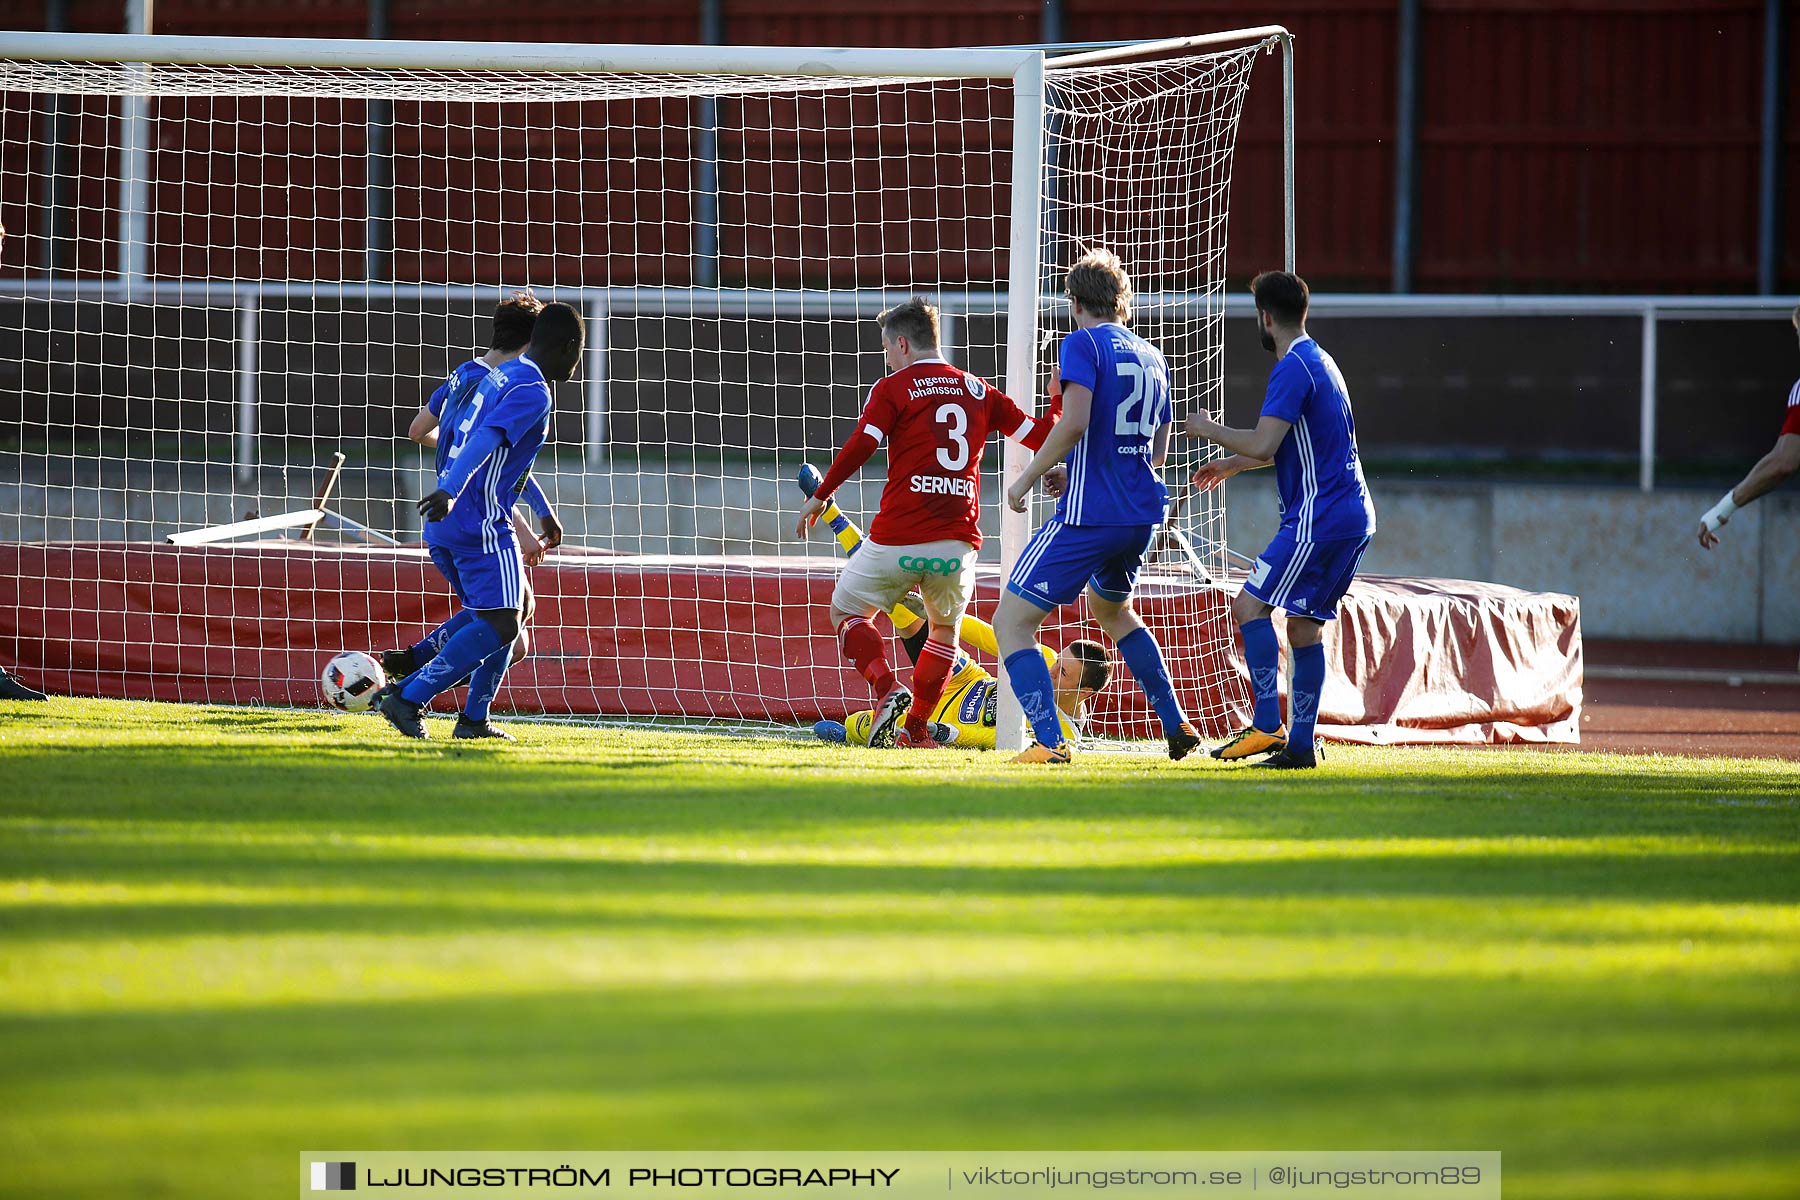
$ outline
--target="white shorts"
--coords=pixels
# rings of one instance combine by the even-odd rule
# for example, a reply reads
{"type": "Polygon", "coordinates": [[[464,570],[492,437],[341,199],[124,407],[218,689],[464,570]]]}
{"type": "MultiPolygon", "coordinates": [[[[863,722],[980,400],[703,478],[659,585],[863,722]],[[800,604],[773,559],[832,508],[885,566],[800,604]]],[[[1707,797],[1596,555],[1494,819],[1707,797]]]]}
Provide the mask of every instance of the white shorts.
{"type": "Polygon", "coordinates": [[[908,546],[890,547],[865,539],[840,572],[831,603],[840,611],[868,615],[891,610],[916,586],[921,593],[929,616],[942,623],[960,626],[974,588],[977,553],[971,545],[953,539],[908,546]]]}

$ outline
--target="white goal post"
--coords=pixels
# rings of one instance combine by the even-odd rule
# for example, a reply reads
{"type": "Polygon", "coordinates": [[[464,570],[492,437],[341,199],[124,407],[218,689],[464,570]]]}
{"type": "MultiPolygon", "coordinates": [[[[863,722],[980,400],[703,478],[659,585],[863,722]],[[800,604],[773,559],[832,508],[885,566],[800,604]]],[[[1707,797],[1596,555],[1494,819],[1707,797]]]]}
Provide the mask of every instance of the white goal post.
{"type": "MultiPolygon", "coordinates": [[[[1237,119],[1257,55],[1282,55],[1285,265],[1294,267],[1291,35],[1269,26],[1066,53],[1014,48],[937,50],[573,45],[0,33],[0,137],[31,160],[6,191],[11,239],[0,257],[0,354],[13,359],[17,440],[0,443],[0,651],[70,691],[257,702],[307,702],[316,658],[356,633],[395,646],[417,639],[450,603],[411,542],[424,458],[404,446],[405,418],[455,364],[485,346],[487,312],[514,287],[577,304],[589,319],[589,351],[536,473],[564,516],[571,546],[540,569],[537,652],[513,673],[499,706],[534,712],[788,723],[862,703],[814,603],[842,553],[829,539],[782,540],[798,460],[826,463],[880,369],[868,317],[907,294],[924,293],[944,310],[946,353],[1036,411],[1051,362],[1043,335],[1066,326],[1059,286],[1072,246],[1110,244],[1135,275],[1138,323],[1170,356],[1178,403],[1220,411],[1225,232],[1237,119]],[[342,443],[351,452],[331,522],[312,506],[318,464],[342,443]],[[149,618],[113,596],[145,574],[166,584],[149,618]],[[411,597],[347,616],[332,588],[411,597]],[[255,598],[277,590],[296,598],[271,622],[255,598]],[[74,612],[67,628],[49,629],[32,612],[74,612]],[[334,539],[333,523],[374,535],[334,539]]],[[[1216,620],[1228,563],[1218,494],[1192,497],[1152,564],[1178,682],[1206,692],[1202,723],[1222,730],[1243,700],[1216,620]]],[[[994,499],[1030,456],[1010,442],[990,462],[984,509],[998,535],[986,596],[1049,508],[1013,515],[994,499]]],[[[1115,685],[1099,708],[1108,733],[1148,736],[1148,712],[1130,685],[1115,685]]],[[[875,461],[839,500],[866,527],[881,481],[875,461]]],[[[998,687],[1000,745],[1018,745],[1023,723],[1008,688],[998,687]]],[[[1184,478],[1202,453],[1187,447],[1169,472],[1184,478]]],[[[1074,613],[1047,640],[1079,636],[1074,613]]]]}

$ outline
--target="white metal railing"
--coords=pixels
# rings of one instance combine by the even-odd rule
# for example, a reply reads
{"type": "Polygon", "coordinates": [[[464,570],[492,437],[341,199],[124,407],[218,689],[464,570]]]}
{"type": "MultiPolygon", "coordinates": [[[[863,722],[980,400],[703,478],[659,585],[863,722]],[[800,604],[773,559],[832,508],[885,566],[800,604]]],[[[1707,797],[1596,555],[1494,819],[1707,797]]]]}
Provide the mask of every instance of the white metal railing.
{"type": "Polygon", "coordinates": [[[1763,296],[1701,297],[1691,296],[1437,296],[1413,294],[1409,295],[1344,295],[1312,297],[1312,310],[1316,315],[1418,318],[1493,317],[1637,317],[1641,323],[1639,442],[1639,490],[1654,491],[1658,380],[1658,324],[1660,320],[1737,320],[1787,318],[1800,299],[1763,296]]]}
{"type": "MultiPolygon", "coordinates": [[[[1380,317],[1410,319],[1559,317],[1636,317],[1642,325],[1638,483],[1643,491],[1654,490],[1658,329],[1661,320],[1786,320],[1800,298],[1776,297],[1317,294],[1310,300],[1313,317],[1380,317]]],[[[503,290],[492,286],[151,280],[130,283],[114,279],[0,280],[0,299],[158,303],[233,308],[237,314],[236,461],[241,476],[254,470],[258,418],[257,375],[261,309],[270,300],[437,300],[475,303],[492,299],[503,290]]],[[[746,318],[789,316],[870,317],[912,294],[893,290],[745,290],[595,287],[550,289],[555,298],[582,306],[588,322],[588,343],[583,373],[586,461],[597,465],[606,455],[609,334],[610,319],[651,313],[746,318]]],[[[1011,304],[1008,292],[938,292],[945,355],[951,358],[962,348],[958,336],[967,317],[1006,317],[1011,304]]],[[[1203,314],[1221,303],[1218,294],[1144,294],[1134,298],[1134,310],[1144,315],[1203,314]]],[[[1248,317],[1254,309],[1247,293],[1222,297],[1225,314],[1248,317]]],[[[1059,309],[1062,297],[1042,294],[1038,301],[1040,313],[1059,309]]]]}

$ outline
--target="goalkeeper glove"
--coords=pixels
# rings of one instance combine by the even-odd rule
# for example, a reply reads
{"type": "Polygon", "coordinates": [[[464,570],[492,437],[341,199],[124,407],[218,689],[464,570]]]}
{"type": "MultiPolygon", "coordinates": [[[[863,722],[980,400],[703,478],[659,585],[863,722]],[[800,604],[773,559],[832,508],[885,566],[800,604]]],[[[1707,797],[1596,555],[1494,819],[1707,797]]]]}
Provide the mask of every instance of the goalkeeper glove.
{"type": "Polygon", "coordinates": [[[419,512],[428,521],[434,522],[443,520],[450,512],[454,503],[454,497],[446,490],[440,488],[419,501],[417,507],[419,512]]]}

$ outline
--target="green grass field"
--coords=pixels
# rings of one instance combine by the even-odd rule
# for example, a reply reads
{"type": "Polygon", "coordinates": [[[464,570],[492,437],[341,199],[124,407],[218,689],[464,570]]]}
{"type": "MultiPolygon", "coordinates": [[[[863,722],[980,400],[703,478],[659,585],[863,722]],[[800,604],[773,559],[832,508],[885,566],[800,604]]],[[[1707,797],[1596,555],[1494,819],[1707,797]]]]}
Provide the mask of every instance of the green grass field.
{"type": "Polygon", "coordinates": [[[376,718],[60,699],[0,710],[0,1196],[237,1198],[292,1195],[298,1150],[767,1148],[1500,1149],[1509,1197],[1791,1197],[1800,1193],[1800,778],[1792,764],[1496,751],[1343,750],[1315,777],[1097,755],[1060,774],[1012,767],[995,755],[870,753],[798,742],[524,726],[522,746],[404,745],[376,718]]]}

